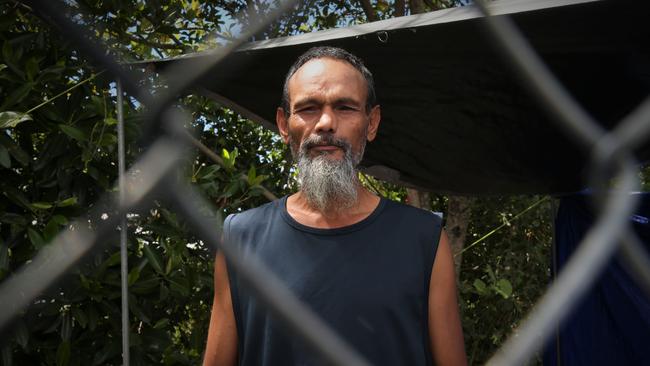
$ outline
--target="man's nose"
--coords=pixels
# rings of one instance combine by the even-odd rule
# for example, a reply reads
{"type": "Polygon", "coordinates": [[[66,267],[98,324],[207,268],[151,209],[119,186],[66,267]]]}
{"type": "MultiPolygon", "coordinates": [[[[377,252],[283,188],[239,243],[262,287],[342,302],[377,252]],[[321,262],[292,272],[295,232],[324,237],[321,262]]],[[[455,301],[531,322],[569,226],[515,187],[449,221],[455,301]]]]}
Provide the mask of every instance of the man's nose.
{"type": "Polygon", "coordinates": [[[315,127],[315,133],[322,133],[327,132],[331,133],[336,131],[336,115],[333,110],[329,107],[324,107],[319,119],[315,127]]]}

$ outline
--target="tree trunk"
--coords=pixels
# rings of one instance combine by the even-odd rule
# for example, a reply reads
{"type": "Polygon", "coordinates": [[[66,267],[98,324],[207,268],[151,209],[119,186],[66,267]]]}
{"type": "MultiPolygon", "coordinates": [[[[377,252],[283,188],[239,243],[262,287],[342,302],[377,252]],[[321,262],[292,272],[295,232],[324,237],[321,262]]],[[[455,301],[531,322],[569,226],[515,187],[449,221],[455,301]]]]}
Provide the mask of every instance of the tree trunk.
{"type": "Polygon", "coordinates": [[[409,0],[409,6],[411,15],[412,14],[418,14],[423,13],[425,9],[423,0],[409,0]]]}
{"type": "Polygon", "coordinates": [[[430,209],[430,197],[429,193],[424,191],[420,191],[416,189],[407,188],[407,203],[412,206],[428,210],[430,209]]]}
{"type": "Polygon", "coordinates": [[[370,2],[370,0],[359,0],[360,3],[369,22],[376,21],[377,17],[375,11],[370,2]]]}
{"type": "Polygon", "coordinates": [[[399,17],[404,15],[405,13],[405,0],[396,0],[395,3],[395,11],[394,13],[395,17],[399,17]]]}
{"type": "Polygon", "coordinates": [[[471,218],[471,207],[474,200],[473,198],[465,196],[448,196],[447,216],[446,221],[446,227],[450,242],[451,250],[454,256],[454,260],[457,278],[459,277],[462,258],[461,252],[464,247],[467,235],[467,230],[469,222],[471,218]]]}

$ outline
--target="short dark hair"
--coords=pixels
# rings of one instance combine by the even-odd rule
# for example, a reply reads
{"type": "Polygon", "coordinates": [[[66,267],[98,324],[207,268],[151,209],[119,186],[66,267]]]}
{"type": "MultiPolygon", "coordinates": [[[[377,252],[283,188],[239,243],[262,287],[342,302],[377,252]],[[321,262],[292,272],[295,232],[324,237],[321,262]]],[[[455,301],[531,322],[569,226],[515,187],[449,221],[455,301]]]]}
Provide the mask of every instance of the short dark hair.
{"type": "Polygon", "coordinates": [[[377,103],[374,85],[374,80],[371,72],[366,67],[360,58],[343,49],[329,46],[322,46],[318,47],[313,47],[298,57],[287,73],[284,83],[281,103],[285,116],[290,116],[290,111],[288,85],[290,78],[295,74],[298,69],[308,62],[314,59],[329,58],[346,62],[359,71],[365,79],[367,86],[366,109],[368,113],[377,103]]]}

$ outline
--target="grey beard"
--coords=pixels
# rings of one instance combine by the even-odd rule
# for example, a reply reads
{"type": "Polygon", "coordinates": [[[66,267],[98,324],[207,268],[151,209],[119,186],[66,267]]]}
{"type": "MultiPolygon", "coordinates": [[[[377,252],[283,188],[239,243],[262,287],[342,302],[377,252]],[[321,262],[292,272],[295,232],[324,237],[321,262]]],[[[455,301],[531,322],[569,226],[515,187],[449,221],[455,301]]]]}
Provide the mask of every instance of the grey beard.
{"type": "Polygon", "coordinates": [[[328,135],[307,138],[303,143],[297,155],[298,183],[301,190],[310,206],[322,212],[330,210],[338,211],[352,207],[357,200],[358,191],[357,172],[356,167],[359,163],[365,147],[365,142],[361,147],[359,154],[353,154],[350,144],[346,141],[334,138],[328,135]],[[338,146],[344,150],[343,160],[330,159],[328,151],[310,158],[309,148],[318,144],[325,144],[338,146]]]}

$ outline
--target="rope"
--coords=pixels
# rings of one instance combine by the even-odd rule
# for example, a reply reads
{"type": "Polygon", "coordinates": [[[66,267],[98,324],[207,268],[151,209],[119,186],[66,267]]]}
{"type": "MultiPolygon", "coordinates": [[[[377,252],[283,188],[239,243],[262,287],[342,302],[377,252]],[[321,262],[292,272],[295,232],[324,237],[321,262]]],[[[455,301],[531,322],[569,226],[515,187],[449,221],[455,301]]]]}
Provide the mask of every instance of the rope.
{"type": "Polygon", "coordinates": [[[75,89],[94,79],[106,71],[102,71],[92,75],[84,80],[79,82],[65,90],[59,93],[51,98],[47,98],[46,100],[34,107],[25,112],[24,114],[29,114],[33,112],[43,106],[53,101],[75,89]]]}
{"type": "Polygon", "coordinates": [[[507,220],[499,226],[492,230],[475,241],[457,253],[454,254],[455,257],[463,253],[479,243],[483,241],[499,231],[504,227],[508,225],[510,222],[514,221],[532,209],[536,207],[545,201],[549,200],[550,196],[546,196],[520,212],[511,219],[509,221],[507,220]]]}

